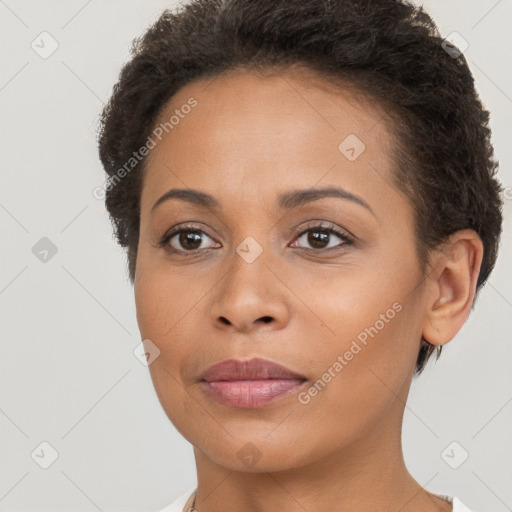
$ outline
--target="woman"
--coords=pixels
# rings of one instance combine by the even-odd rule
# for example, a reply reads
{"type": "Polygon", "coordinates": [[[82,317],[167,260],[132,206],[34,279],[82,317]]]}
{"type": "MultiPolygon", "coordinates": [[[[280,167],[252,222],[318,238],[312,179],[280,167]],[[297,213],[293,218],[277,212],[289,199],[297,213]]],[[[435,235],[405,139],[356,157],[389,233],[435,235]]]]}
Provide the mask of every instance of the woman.
{"type": "Polygon", "coordinates": [[[194,447],[198,485],[162,511],[310,511],[333,510],[425,512],[470,510],[457,498],[428,492],[411,476],[404,463],[401,441],[402,418],[412,378],[457,334],[495,263],[501,227],[501,199],[486,110],[482,106],[463,55],[441,38],[431,18],[421,9],[397,0],[195,0],[175,12],[166,11],[135,44],[131,60],[125,65],[102,117],[99,150],[107,174],[106,203],[119,243],[127,249],[130,279],[134,285],[138,321],[155,389],[169,420],[194,447]]]}

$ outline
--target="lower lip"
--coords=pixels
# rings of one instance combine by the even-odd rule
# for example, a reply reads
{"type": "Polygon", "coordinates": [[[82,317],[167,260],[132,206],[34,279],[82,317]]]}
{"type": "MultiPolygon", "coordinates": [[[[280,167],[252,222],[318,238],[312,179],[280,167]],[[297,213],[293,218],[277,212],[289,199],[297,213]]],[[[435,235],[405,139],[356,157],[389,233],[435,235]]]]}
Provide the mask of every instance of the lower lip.
{"type": "Polygon", "coordinates": [[[263,380],[216,381],[209,382],[203,381],[202,384],[204,389],[220,403],[229,406],[241,408],[256,408],[261,407],[277,400],[299,389],[307,381],[298,379],[265,379],[263,380]]]}

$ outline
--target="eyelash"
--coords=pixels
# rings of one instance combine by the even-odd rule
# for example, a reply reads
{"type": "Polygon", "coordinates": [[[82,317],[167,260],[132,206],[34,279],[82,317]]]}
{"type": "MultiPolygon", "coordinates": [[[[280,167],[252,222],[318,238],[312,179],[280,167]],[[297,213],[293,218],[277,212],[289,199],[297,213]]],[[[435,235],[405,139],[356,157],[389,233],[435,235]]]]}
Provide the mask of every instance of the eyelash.
{"type": "MultiPolygon", "coordinates": [[[[305,248],[305,250],[322,253],[341,250],[345,246],[352,245],[355,240],[353,236],[339,230],[332,224],[325,225],[322,223],[313,223],[307,225],[307,227],[294,235],[294,241],[311,231],[318,231],[339,237],[344,242],[336,247],[324,249],[305,248]]],[[[177,250],[168,246],[169,241],[175,236],[183,232],[193,232],[197,234],[204,234],[209,236],[206,232],[191,224],[175,226],[174,228],[164,234],[158,245],[171,253],[188,255],[192,256],[206,249],[184,250],[177,250]]]]}

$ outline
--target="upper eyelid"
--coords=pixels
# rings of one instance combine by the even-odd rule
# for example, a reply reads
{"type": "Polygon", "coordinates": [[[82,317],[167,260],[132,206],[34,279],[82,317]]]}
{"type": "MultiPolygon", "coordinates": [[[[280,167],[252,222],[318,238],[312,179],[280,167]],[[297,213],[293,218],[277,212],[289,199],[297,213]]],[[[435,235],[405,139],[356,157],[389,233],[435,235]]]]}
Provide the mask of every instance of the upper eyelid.
{"type": "MultiPolygon", "coordinates": [[[[297,236],[302,234],[306,231],[317,228],[318,229],[323,228],[328,230],[332,229],[345,232],[350,236],[354,237],[350,231],[345,228],[339,227],[335,224],[330,221],[320,220],[315,221],[309,221],[307,225],[299,229],[293,231],[291,234],[297,236]],[[322,223],[328,223],[325,225],[322,223]]],[[[162,237],[163,238],[171,234],[173,235],[176,234],[182,230],[193,230],[200,231],[206,234],[211,237],[206,230],[201,227],[194,225],[194,222],[188,222],[174,226],[166,231],[162,237]]]]}
{"type": "Polygon", "coordinates": [[[325,221],[309,221],[307,226],[297,230],[294,233],[296,237],[310,230],[315,229],[325,229],[329,231],[334,231],[343,232],[347,234],[347,236],[356,238],[346,229],[338,226],[334,223],[330,221],[325,221]]]}

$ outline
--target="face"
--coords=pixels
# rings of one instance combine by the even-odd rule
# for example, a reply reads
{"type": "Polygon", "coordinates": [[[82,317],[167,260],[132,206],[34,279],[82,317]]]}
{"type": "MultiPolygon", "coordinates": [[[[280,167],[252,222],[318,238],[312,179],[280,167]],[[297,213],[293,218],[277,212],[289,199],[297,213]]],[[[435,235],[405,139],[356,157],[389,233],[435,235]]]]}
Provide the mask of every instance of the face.
{"type": "Polygon", "coordinates": [[[424,316],[424,285],[415,246],[412,207],[393,185],[392,136],[377,108],[317,78],[307,80],[290,71],[264,77],[250,72],[234,71],[213,79],[197,81],[182,88],[167,105],[156,126],[173,119],[158,135],[148,157],[141,198],[141,220],[135,283],[137,318],[143,340],[148,338],[161,353],[148,367],[159,399],[171,422],[205,457],[227,468],[250,471],[272,471],[301,466],[357,446],[368,446],[385,436],[396,437],[421,339],[424,316]],[[229,359],[247,360],[254,358],[268,359],[302,376],[302,381],[272,402],[245,407],[222,403],[206,390],[200,375],[213,364],[229,359]],[[160,198],[173,189],[193,190],[212,197],[208,203],[187,196],[160,198]],[[260,458],[250,469],[241,455],[247,449],[260,458]]]}

